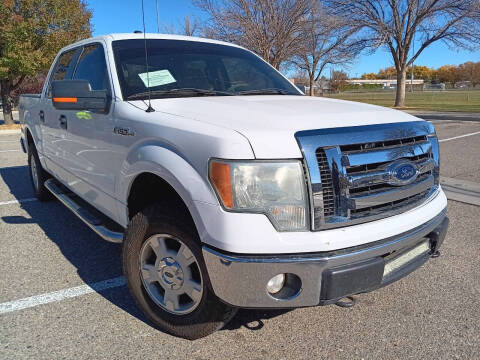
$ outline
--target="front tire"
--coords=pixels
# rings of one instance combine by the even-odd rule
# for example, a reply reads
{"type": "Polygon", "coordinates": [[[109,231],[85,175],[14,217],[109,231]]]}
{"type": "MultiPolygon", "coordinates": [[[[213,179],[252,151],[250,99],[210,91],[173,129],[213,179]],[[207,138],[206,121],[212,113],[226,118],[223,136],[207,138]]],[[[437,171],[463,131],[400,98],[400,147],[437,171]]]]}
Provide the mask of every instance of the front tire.
{"type": "Polygon", "coordinates": [[[31,144],[29,147],[28,156],[28,162],[30,177],[34,193],[38,200],[43,201],[47,201],[52,199],[52,195],[44,185],[45,181],[49,179],[49,174],[43,169],[37,152],[35,147],[31,144]]]}
{"type": "Polygon", "coordinates": [[[161,206],[152,206],[140,212],[133,217],[126,231],[123,246],[123,265],[127,283],[137,305],[154,325],[163,331],[176,336],[192,340],[207,336],[224,326],[236,314],[236,309],[221,302],[212,291],[206,267],[204,263],[199,239],[193,225],[181,216],[173,214],[168,215],[161,206]]]}

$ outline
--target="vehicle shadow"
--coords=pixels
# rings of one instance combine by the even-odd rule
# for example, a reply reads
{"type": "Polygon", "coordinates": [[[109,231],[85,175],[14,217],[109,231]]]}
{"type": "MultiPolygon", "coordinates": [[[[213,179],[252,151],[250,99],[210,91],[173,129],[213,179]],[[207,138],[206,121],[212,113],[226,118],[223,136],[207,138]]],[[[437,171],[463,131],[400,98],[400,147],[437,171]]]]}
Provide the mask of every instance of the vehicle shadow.
{"type": "MultiPolygon", "coordinates": [[[[121,252],[121,245],[107,242],[102,239],[92,231],[70,211],[65,208],[60,202],[54,200],[47,202],[24,202],[19,205],[27,212],[28,216],[11,215],[0,217],[3,222],[20,226],[24,224],[38,224],[45,234],[59,249],[64,257],[77,269],[77,273],[84,283],[91,284],[120,276],[122,275],[121,252]]],[[[0,168],[0,177],[7,186],[13,196],[18,200],[33,197],[27,165],[11,167],[0,168]]],[[[243,327],[252,330],[260,330],[264,325],[263,320],[272,318],[287,312],[289,310],[240,310],[234,318],[224,329],[233,330],[243,327]]],[[[108,289],[97,292],[102,296],[116,306],[150,326],[153,326],[138,309],[135,304],[126,287],[121,287],[108,289]]]]}
{"type": "MultiPolygon", "coordinates": [[[[77,273],[84,283],[91,284],[120,276],[122,275],[121,258],[121,245],[110,243],[103,240],[78,219],[75,215],[56,200],[46,202],[33,201],[20,203],[21,208],[27,212],[28,216],[11,215],[0,218],[3,222],[20,226],[24,224],[37,224],[45,234],[58,248],[64,257],[77,269],[77,273]]],[[[18,200],[34,197],[31,187],[29,174],[27,166],[0,168],[0,177],[7,186],[14,198],[18,200]]],[[[136,307],[125,286],[118,288],[112,288],[99,292],[103,297],[127,312],[145,322],[147,321],[136,307]]]]}
{"type": "Polygon", "coordinates": [[[290,309],[263,310],[244,309],[240,309],[235,316],[222,330],[235,330],[243,327],[253,331],[261,330],[264,326],[264,321],[282,315],[293,310],[290,309]]]}

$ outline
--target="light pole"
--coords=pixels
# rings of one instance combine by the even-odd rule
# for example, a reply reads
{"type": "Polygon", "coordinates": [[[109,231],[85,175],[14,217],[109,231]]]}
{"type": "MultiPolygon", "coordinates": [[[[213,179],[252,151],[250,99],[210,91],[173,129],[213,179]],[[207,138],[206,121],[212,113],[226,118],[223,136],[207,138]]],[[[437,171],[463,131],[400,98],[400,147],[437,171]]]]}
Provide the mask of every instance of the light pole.
{"type": "Polygon", "coordinates": [[[156,9],[157,25],[157,32],[160,33],[160,26],[159,19],[159,15],[158,0],[156,0],[156,9]]]}
{"type": "MultiPolygon", "coordinates": [[[[414,90],[414,83],[413,85],[414,79],[414,61],[412,61],[411,74],[411,91],[413,94],[414,90]]],[[[414,48],[415,44],[415,31],[413,35],[412,48],[412,57],[415,56],[415,52],[414,48]]]]}

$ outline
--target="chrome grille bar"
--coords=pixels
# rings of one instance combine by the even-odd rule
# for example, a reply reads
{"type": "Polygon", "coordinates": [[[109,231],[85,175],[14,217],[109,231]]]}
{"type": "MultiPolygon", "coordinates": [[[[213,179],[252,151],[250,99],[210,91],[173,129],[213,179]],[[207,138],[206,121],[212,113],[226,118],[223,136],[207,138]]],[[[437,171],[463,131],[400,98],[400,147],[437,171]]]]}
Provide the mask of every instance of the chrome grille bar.
{"type": "Polygon", "coordinates": [[[431,151],[431,145],[428,141],[421,144],[395,147],[373,151],[365,151],[347,154],[343,156],[342,160],[345,166],[354,166],[385,162],[389,162],[401,158],[409,158],[421,155],[431,151]]]}
{"type": "Polygon", "coordinates": [[[430,175],[425,179],[413,184],[399,188],[391,188],[390,190],[361,196],[354,196],[349,198],[349,208],[353,210],[377,206],[382,204],[394,202],[406,198],[410,197],[423,192],[434,186],[434,178],[430,175]]]}

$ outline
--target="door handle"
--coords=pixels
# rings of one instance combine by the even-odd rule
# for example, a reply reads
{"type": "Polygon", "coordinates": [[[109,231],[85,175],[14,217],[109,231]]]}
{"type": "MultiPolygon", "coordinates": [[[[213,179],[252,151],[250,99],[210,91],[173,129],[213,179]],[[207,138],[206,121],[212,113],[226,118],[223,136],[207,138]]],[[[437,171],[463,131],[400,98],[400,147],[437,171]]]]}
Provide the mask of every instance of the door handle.
{"type": "Polygon", "coordinates": [[[59,119],[60,127],[66,130],[67,130],[67,119],[65,115],[61,115],[59,119]]]}
{"type": "Polygon", "coordinates": [[[45,114],[43,110],[42,109],[39,113],[39,117],[41,122],[44,123],[45,123],[45,114]]]}

